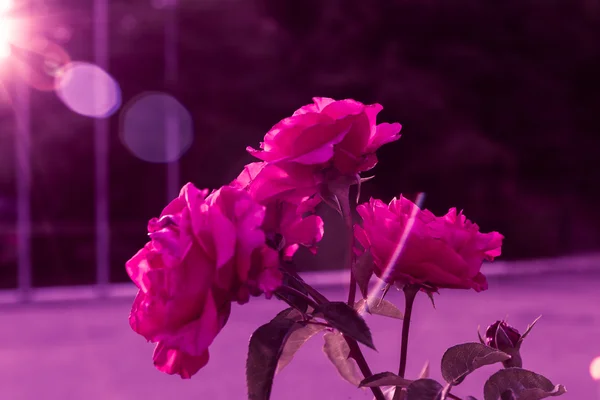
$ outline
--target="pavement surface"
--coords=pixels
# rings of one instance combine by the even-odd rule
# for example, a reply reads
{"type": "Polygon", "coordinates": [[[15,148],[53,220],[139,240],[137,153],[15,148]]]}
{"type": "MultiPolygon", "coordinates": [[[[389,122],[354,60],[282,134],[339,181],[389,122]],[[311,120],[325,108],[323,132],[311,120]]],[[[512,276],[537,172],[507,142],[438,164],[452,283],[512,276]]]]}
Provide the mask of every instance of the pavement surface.
{"type": "MultiPolygon", "coordinates": [[[[286,306],[280,301],[255,299],[249,304],[235,307],[227,325],[211,347],[211,359],[208,365],[189,381],[154,370],[151,358],[153,346],[130,330],[127,320],[131,299],[117,299],[4,305],[0,306],[0,400],[157,400],[246,399],[244,369],[248,339],[251,333],[286,306]]],[[[539,315],[544,315],[523,346],[524,367],[545,375],[554,383],[566,385],[568,392],[562,399],[600,400],[600,383],[592,380],[589,371],[590,362],[600,355],[600,273],[490,278],[490,290],[478,294],[472,291],[446,290],[436,297],[436,310],[424,295],[417,297],[411,331],[407,377],[416,377],[426,361],[430,361],[432,377],[440,380],[439,363],[444,350],[451,345],[477,340],[476,330],[508,315],[510,324],[522,330],[539,315]]],[[[340,378],[321,351],[323,340],[319,334],[305,345],[286,369],[276,376],[272,400],[335,399],[372,399],[370,391],[355,388],[340,378]]],[[[378,351],[363,350],[374,372],[397,371],[401,321],[378,316],[367,316],[369,322],[378,351]]],[[[491,366],[475,372],[452,392],[459,396],[473,395],[481,400],[484,380],[498,367],[491,366]]],[[[337,287],[323,291],[331,299],[345,299],[346,288],[337,287]]],[[[402,307],[401,295],[392,290],[388,298],[402,307]]]]}

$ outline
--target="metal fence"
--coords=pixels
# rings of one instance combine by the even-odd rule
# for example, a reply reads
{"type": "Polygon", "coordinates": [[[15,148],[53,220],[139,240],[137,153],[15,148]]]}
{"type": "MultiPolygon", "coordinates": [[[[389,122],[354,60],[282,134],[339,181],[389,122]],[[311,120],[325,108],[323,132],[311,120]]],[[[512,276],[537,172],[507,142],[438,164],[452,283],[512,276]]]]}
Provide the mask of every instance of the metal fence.
{"type": "MultiPolygon", "coordinates": [[[[95,222],[94,227],[86,226],[47,227],[34,225],[32,221],[31,199],[32,193],[32,153],[31,149],[32,131],[31,98],[32,90],[25,82],[17,81],[13,105],[16,123],[15,147],[16,199],[15,250],[17,269],[17,289],[1,291],[0,298],[4,295],[4,300],[26,302],[40,300],[40,289],[34,288],[32,276],[32,238],[36,235],[52,235],[67,231],[71,234],[95,234],[95,286],[86,289],[87,296],[100,297],[106,296],[116,288],[110,286],[110,238],[111,224],[109,212],[109,152],[110,128],[108,118],[97,118],[94,122],[94,184],[95,222]]],[[[163,3],[165,44],[164,49],[164,83],[167,88],[178,81],[177,29],[177,1],[170,1],[168,5],[163,3]]],[[[109,0],[93,0],[93,61],[99,68],[109,71],[109,0]]],[[[177,195],[180,184],[179,161],[167,163],[166,199],[170,200],[177,195]]],[[[178,127],[165,127],[167,138],[177,136],[169,131],[178,127]]],[[[165,146],[173,145],[167,139],[165,146]]]]}
{"type": "MultiPolygon", "coordinates": [[[[31,88],[22,82],[15,82],[16,86],[14,105],[17,132],[15,136],[16,225],[16,242],[17,286],[16,290],[0,291],[0,301],[21,302],[66,298],[97,298],[116,295],[120,293],[131,294],[132,285],[110,284],[110,275],[111,233],[116,229],[127,231],[131,227],[115,225],[114,221],[110,221],[109,208],[109,151],[110,127],[107,119],[95,119],[94,124],[94,187],[95,221],[93,227],[73,225],[58,227],[35,226],[32,221],[31,204],[32,189],[31,146],[32,137],[31,88]],[[55,290],[34,288],[32,266],[32,238],[36,235],[56,235],[65,232],[74,235],[83,235],[93,234],[95,250],[95,284],[82,289],[78,288],[62,288],[55,290]]],[[[177,51],[177,0],[172,0],[162,10],[164,17],[164,83],[167,88],[178,81],[179,61],[177,51]]],[[[109,70],[109,0],[93,0],[94,63],[105,70],[109,70]]],[[[572,269],[577,265],[582,270],[586,268],[598,270],[600,259],[596,256],[592,257],[586,256],[579,261],[570,259],[553,261],[543,260],[539,262],[545,265],[555,264],[557,269],[572,269]]],[[[175,161],[167,163],[165,202],[175,197],[181,184],[179,162],[175,161]]],[[[499,264],[498,273],[508,275],[522,271],[538,271],[537,261],[529,264],[520,262],[499,264]]],[[[165,128],[167,133],[178,128],[169,125],[165,128]]],[[[345,282],[345,278],[336,276],[334,282],[345,282]]],[[[171,141],[166,140],[165,146],[173,145],[171,141]]],[[[141,232],[142,227],[135,227],[136,232],[141,232]]],[[[167,138],[177,136],[166,134],[167,138]]],[[[0,227],[0,234],[4,229],[0,227]]]]}

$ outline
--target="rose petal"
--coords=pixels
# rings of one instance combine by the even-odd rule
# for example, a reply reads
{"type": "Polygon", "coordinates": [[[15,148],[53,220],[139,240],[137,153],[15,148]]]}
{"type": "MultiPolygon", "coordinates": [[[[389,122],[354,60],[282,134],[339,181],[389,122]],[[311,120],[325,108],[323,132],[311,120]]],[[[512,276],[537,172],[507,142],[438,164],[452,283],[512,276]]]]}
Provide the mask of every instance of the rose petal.
{"type": "Polygon", "coordinates": [[[222,314],[229,314],[229,307],[227,302],[225,305],[220,305],[220,310],[218,310],[213,293],[208,293],[200,317],[192,321],[174,332],[160,336],[159,340],[165,344],[168,348],[175,348],[193,356],[201,356],[208,348],[223,327],[220,322],[223,318],[222,314]]]}
{"type": "Polygon", "coordinates": [[[186,353],[176,349],[170,349],[163,343],[159,342],[154,351],[153,358],[155,367],[162,372],[172,375],[176,374],[180,375],[182,379],[189,379],[209,362],[209,352],[205,351],[201,356],[192,356],[186,353]]]}

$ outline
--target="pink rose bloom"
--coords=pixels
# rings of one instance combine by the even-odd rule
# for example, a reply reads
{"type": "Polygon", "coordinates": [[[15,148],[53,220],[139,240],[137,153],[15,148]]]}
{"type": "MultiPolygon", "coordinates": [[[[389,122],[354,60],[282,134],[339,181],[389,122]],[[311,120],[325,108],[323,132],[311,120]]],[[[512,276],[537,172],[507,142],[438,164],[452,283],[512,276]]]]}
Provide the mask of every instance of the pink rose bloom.
{"type": "Polygon", "coordinates": [[[307,198],[319,198],[318,194],[323,181],[320,176],[314,173],[314,167],[284,162],[276,164],[269,164],[265,162],[255,162],[246,165],[243,170],[231,185],[241,189],[247,190],[255,200],[261,204],[267,203],[273,200],[284,200],[293,204],[299,204],[305,202],[307,198]]]}
{"type": "Polygon", "coordinates": [[[324,224],[321,217],[313,214],[304,216],[302,210],[311,201],[298,205],[283,201],[275,201],[266,205],[266,215],[263,227],[265,232],[275,238],[278,237],[281,239],[281,247],[285,258],[290,260],[301,245],[308,248],[314,254],[316,254],[318,242],[322,239],[324,232],[324,224]]]}
{"type": "Polygon", "coordinates": [[[189,378],[209,361],[208,348],[228,320],[231,301],[246,302],[249,295],[272,294],[281,283],[282,277],[278,269],[277,254],[265,246],[265,236],[260,228],[266,211],[245,192],[229,187],[224,187],[207,196],[207,190],[200,190],[188,183],[181,191],[180,195],[165,208],[160,217],[152,219],[148,225],[150,240],[126,265],[127,273],[139,289],[129,319],[132,329],[150,341],[158,343],[154,352],[154,364],[160,370],[169,374],[178,374],[183,378],[189,378]]]}
{"type": "Polygon", "coordinates": [[[488,233],[479,233],[479,227],[453,208],[444,217],[437,217],[427,210],[421,210],[412,202],[404,198],[393,199],[388,206],[380,200],[372,199],[368,202],[358,206],[357,210],[363,220],[363,227],[355,225],[355,237],[365,250],[369,250],[373,256],[376,275],[389,283],[410,284],[417,283],[436,288],[450,288],[473,289],[477,291],[487,290],[488,285],[485,277],[480,271],[484,259],[490,261],[501,254],[502,235],[496,232],[488,233]],[[404,247],[386,276],[385,270],[406,228],[410,229],[404,247]]]}
{"type": "Polygon", "coordinates": [[[380,104],[365,105],[357,101],[349,99],[337,101],[329,98],[313,98],[314,103],[297,109],[292,116],[277,123],[265,136],[259,151],[248,146],[249,153],[264,161],[272,163],[286,161],[300,164],[324,167],[332,166],[342,175],[353,175],[373,168],[377,163],[376,151],[381,145],[400,139],[401,124],[396,123],[392,124],[386,123],[376,124],[376,116],[383,108],[380,104]]]}
{"type": "Polygon", "coordinates": [[[244,189],[258,202],[266,207],[266,213],[262,227],[274,247],[281,248],[284,256],[290,260],[301,244],[315,253],[317,243],[322,239],[324,230],[323,221],[319,216],[314,215],[315,207],[322,201],[317,193],[320,182],[316,178],[311,169],[305,166],[284,163],[278,164],[269,164],[262,162],[255,162],[247,165],[237,178],[232,182],[232,186],[244,189]]]}

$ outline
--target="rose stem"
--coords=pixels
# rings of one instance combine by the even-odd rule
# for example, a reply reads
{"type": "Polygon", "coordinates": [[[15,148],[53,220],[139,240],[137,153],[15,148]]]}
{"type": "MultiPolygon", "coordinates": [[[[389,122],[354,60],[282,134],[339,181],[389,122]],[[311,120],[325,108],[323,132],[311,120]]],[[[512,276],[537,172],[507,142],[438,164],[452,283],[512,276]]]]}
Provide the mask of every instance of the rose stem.
{"type": "Polygon", "coordinates": [[[349,306],[353,307],[354,305],[356,293],[356,280],[354,276],[354,274],[351,270],[350,277],[350,285],[347,302],[349,306]]]}
{"type": "Polygon", "coordinates": [[[336,195],[340,204],[341,211],[343,216],[347,231],[349,251],[348,260],[348,268],[350,272],[350,284],[347,303],[350,307],[354,306],[356,294],[356,287],[357,285],[353,270],[354,258],[354,231],[352,217],[352,212],[350,202],[350,186],[347,185],[337,191],[336,195]]]}
{"type": "MultiPolygon", "coordinates": [[[[354,237],[352,215],[350,203],[350,186],[348,185],[336,193],[347,230],[349,251],[348,268],[350,271],[350,284],[347,303],[350,307],[354,306],[356,294],[356,280],[353,271],[353,264],[355,259],[354,254],[354,237]]],[[[350,353],[355,360],[361,372],[365,378],[372,376],[372,373],[364,356],[356,340],[343,335],[350,348],[350,353]]],[[[382,390],[378,387],[371,387],[371,391],[377,400],[385,400],[382,390]]]]}
{"type": "MultiPolygon", "coordinates": [[[[373,375],[363,354],[356,340],[350,338],[344,335],[344,337],[350,349],[350,354],[355,360],[361,372],[365,378],[369,377],[373,375]]],[[[385,400],[385,397],[382,391],[379,387],[370,387],[371,390],[376,400],[385,400]]]]}
{"type": "MultiPolygon", "coordinates": [[[[373,374],[358,344],[355,340],[344,335],[344,339],[350,348],[350,353],[356,362],[361,373],[367,378],[373,374]]],[[[305,283],[305,284],[313,296],[318,304],[330,303],[328,299],[309,285],[305,283]],[[315,297],[315,294],[319,296],[315,297]]],[[[380,387],[371,387],[371,391],[377,400],[386,400],[380,387]]],[[[303,294],[303,293],[296,290],[289,290],[290,288],[286,286],[284,290],[299,296],[303,294]]],[[[293,271],[290,271],[286,269],[286,271],[300,281],[304,282],[300,276],[293,271]]],[[[305,295],[300,297],[305,298],[305,295]]]]}
{"type": "Polygon", "coordinates": [[[401,377],[405,376],[407,357],[408,341],[412,310],[415,298],[419,290],[419,285],[405,285],[403,290],[405,295],[405,309],[403,321],[402,332],[401,345],[400,358],[399,371],[398,375],[401,377]]]}

